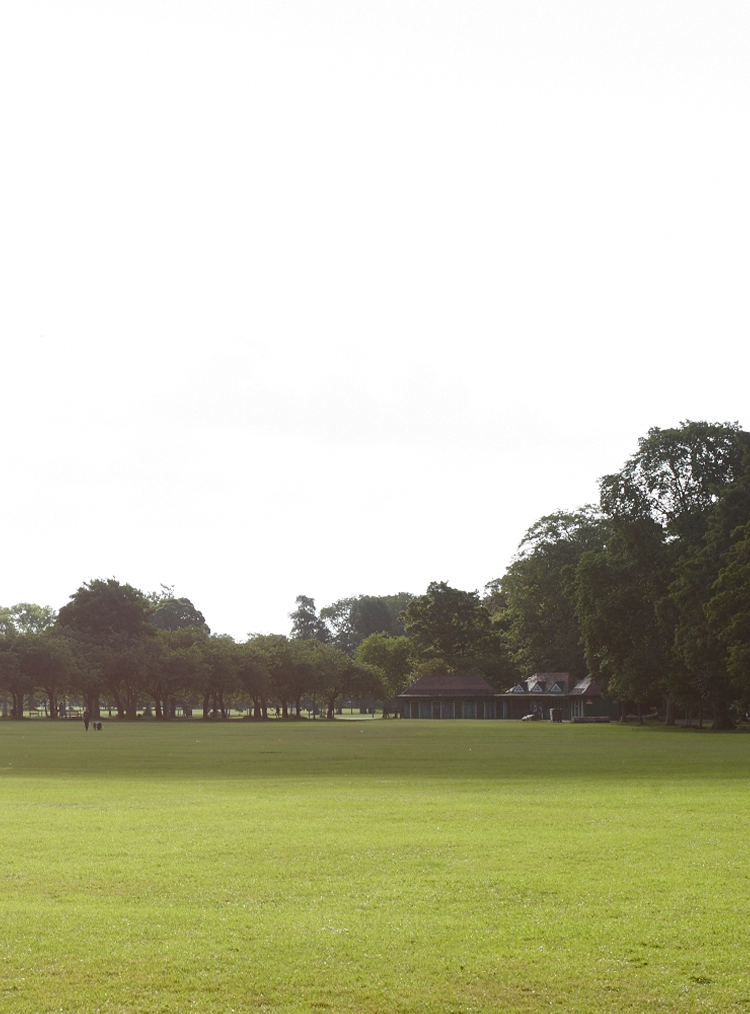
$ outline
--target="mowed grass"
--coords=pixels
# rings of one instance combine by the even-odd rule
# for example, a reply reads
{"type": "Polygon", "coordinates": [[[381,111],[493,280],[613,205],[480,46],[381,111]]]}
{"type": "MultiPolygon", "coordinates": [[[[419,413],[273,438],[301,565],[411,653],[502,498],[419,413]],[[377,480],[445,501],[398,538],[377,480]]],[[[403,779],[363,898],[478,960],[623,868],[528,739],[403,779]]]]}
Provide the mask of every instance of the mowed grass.
{"type": "Polygon", "coordinates": [[[750,1011],[750,735],[502,722],[374,722],[116,724],[85,733],[80,723],[0,722],[0,1012],[41,1012],[374,1012],[697,1012],[750,1011]]]}

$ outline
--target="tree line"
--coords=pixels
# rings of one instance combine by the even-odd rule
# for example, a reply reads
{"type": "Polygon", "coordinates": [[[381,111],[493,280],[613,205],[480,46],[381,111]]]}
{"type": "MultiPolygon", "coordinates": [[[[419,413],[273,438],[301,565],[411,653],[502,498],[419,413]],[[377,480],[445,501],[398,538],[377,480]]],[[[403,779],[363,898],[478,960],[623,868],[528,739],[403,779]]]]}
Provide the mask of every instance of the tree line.
{"type": "Polygon", "coordinates": [[[638,709],[659,705],[668,725],[674,722],[675,708],[711,710],[714,729],[729,729],[750,704],[750,434],[731,423],[686,422],[671,429],[652,428],[620,471],[601,478],[599,503],[571,513],[559,512],[538,520],[526,534],[515,558],[503,577],[488,586],[488,604],[495,620],[502,628],[514,662],[524,671],[565,670],[592,674],[608,695],[638,709]]]}
{"type": "Polygon", "coordinates": [[[0,694],[7,696],[11,716],[22,717],[25,699],[41,695],[50,718],[59,715],[59,702],[69,696],[82,702],[94,716],[105,700],[122,718],[132,718],[146,701],[160,720],[173,717],[179,703],[199,706],[204,717],[225,717],[231,705],[242,701],[259,720],[275,705],[284,717],[301,716],[304,701],[332,717],[343,699],[389,699],[425,672],[477,673],[501,691],[534,671],[568,671],[580,677],[592,674],[606,694],[621,701],[625,710],[661,706],[668,724],[674,721],[675,707],[711,709],[714,728],[729,728],[750,703],[750,435],[732,423],[686,422],[673,429],[652,428],[620,471],[601,478],[599,503],[541,518],[528,530],[506,572],[480,592],[455,589],[446,582],[432,582],[423,595],[360,596],[342,599],[318,610],[312,597],[298,596],[289,635],[250,635],[244,643],[210,632],[203,616],[187,598],[176,598],[171,588],[150,595],[111,579],[85,583],[59,611],[26,603],[0,610],[0,694]]]}

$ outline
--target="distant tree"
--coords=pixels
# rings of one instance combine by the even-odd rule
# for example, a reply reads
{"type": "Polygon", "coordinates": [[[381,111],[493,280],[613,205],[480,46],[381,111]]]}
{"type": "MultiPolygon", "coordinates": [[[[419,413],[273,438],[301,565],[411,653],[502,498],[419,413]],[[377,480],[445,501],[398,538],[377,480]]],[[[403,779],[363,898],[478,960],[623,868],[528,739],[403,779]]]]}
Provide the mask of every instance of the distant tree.
{"type": "Polygon", "coordinates": [[[202,613],[198,611],[189,599],[184,598],[169,598],[161,602],[150,615],[149,619],[151,624],[158,629],[172,631],[187,627],[196,627],[202,630],[207,634],[211,634],[202,613]]]}
{"type": "Polygon", "coordinates": [[[267,704],[271,689],[271,676],[269,672],[269,662],[268,653],[263,642],[266,635],[256,635],[245,642],[237,645],[236,654],[237,677],[242,690],[253,702],[253,718],[258,720],[267,718],[267,704]]]}
{"type": "Polygon", "coordinates": [[[588,672],[575,606],[574,576],[576,567],[583,553],[604,545],[605,531],[602,516],[595,508],[585,507],[574,513],[560,512],[541,518],[525,534],[515,558],[502,578],[488,586],[485,602],[519,669],[528,673],[539,672],[568,671],[581,678],[588,672]]]}
{"type": "Polygon", "coordinates": [[[675,614],[675,648],[687,671],[690,683],[699,697],[707,697],[711,703],[715,728],[730,728],[734,723],[731,712],[733,702],[743,698],[747,701],[750,685],[745,663],[748,640],[743,633],[750,619],[750,569],[747,565],[750,524],[750,445],[747,450],[742,474],[721,491],[709,513],[706,533],[699,544],[690,546],[676,558],[669,600],[675,614]]]}
{"type": "Polygon", "coordinates": [[[236,643],[228,635],[211,635],[202,642],[199,669],[198,684],[202,699],[203,718],[218,717],[223,719],[228,717],[228,709],[233,698],[240,688],[238,669],[238,653],[236,643]]]}
{"type": "Polygon", "coordinates": [[[327,640],[352,657],[358,645],[373,633],[382,633],[398,636],[404,633],[403,624],[399,618],[400,611],[406,608],[413,597],[405,592],[395,596],[375,596],[365,595],[341,599],[320,610],[320,618],[324,623],[328,633],[327,640]]]}
{"type": "Polygon", "coordinates": [[[353,620],[353,607],[356,600],[352,598],[344,598],[324,607],[320,611],[319,618],[323,625],[325,630],[324,636],[319,636],[315,639],[332,644],[341,651],[351,655],[359,642],[359,638],[353,620]]]}
{"type": "Polygon", "coordinates": [[[63,627],[68,627],[100,637],[116,634],[141,635],[148,629],[149,604],[143,593],[127,584],[120,584],[115,578],[106,580],[98,579],[84,584],[70,597],[70,601],[59,610],[58,623],[63,627]]]}
{"type": "Polygon", "coordinates": [[[576,572],[576,611],[584,638],[589,663],[622,687],[631,684],[644,692],[644,681],[665,697],[667,725],[674,723],[674,700],[694,695],[710,697],[714,712],[714,728],[730,728],[729,705],[733,692],[727,673],[725,650],[706,621],[706,591],[715,576],[715,550],[713,563],[706,541],[711,535],[712,519],[742,477],[750,450],[750,436],[734,424],[687,422],[672,430],[651,429],[620,472],[602,478],[600,505],[607,520],[607,538],[603,548],[583,555],[576,572]]]}
{"type": "Polygon", "coordinates": [[[394,637],[389,634],[376,632],[371,634],[358,645],[355,654],[356,662],[376,669],[381,673],[385,693],[391,698],[404,690],[412,680],[414,644],[407,636],[394,637]]]}
{"type": "MultiPolygon", "coordinates": [[[[97,671],[115,703],[120,718],[136,719],[138,704],[143,695],[142,686],[146,676],[147,654],[144,639],[156,637],[155,630],[148,621],[150,606],[148,599],[142,592],[127,584],[121,584],[113,578],[107,580],[97,579],[84,584],[70,597],[70,601],[60,609],[57,622],[64,633],[72,632],[78,636],[78,652],[87,655],[89,673],[97,671]]],[[[96,694],[89,699],[89,712],[95,717],[99,712],[99,700],[96,694]]]]}
{"type": "MultiPolygon", "coordinates": [[[[415,597],[412,593],[406,592],[400,592],[398,593],[379,597],[379,601],[383,603],[388,610],[390,618],[390,626],[383,631],[394,636],[401,636],[405,634],[405,630],[403,625],[402,616],[411,601],[415,597]]],[[[370,630],[369,632],[378,632],[370,630]]]]}
{"type": "Polygon", "coordinates": [[[706,604],[706,614],[710,629],[726,644],[728,673],[747,702],[750,695],[750,520],[747,523],[734,529],[732,543],[721,556],[718,576],[711,588],[711,595],[706,604]]]}
{"type": "MultiPolygon", "coordinates": [[[[300,662],[309,643],[319,643],[313,639],[301,641],[288,638],[282,635],[257,635],[248,642],[248,650],[252,652],[258,666],[262,666],[264,670],[264,697],[275,700],[282,708],[282,717],[288,718],[290,704],[294,707],[296,715],[300,715],[300,706],[301,696],[309,689],[310,675],[300,662]]],[[[256,717],[266,717],[264,700],[261,715],[256,717]]]]}
{"type": "MultiPolygon", "coordinates": [[[[68,690],[71,695],[79,697],[83,701],[84,707],[92,717],[98,717],[100,712],[100,702],[102,695],[108,694],[105,672],[109,657],[107,650],[103,644],[85,633],[71,628],[60,628],[59,636],[65,640],[73,661],[68,690]]],[[[110,693],[108,698],[114,703],[110,693]]]]}
{"type": "Polygon", "coordinates": [[[648,518],[625,525],[614,525],[604,547],[583,553],[575,573],[575,603],[589,670],[611,696],[641,705],[661,696],[667,705],[667,720],[671,721],[675,682],[675,671],[671,629],[661,621],[656,605],[667,593],[670,578],[669,555],[661,528],[648,518]]]}
{"type": "Polygon", "coordinates": [[[292,627],[291,636],[296,639],[305,640],[313,639],[323,642],[328,641],[328,633],[325,623],[317,614],[314,599],[301,595],[296,598],[297,609],[289,615],[292,620],[292,627]]]}
{"type": "Polygon", "coordinates": [[[170,630],[159,630],[157,636],[144,641],[144,664],[142,680],[142,688],[145,694],[153,700],[155,717],[159,720],[167,720],[175,717],[178,700],[190,699],[195,694],[202,658],[202,650],[207,636],[201,627],[192,625],[170,630]]]}
{"type": "Polygon", "coordinates": [[[43,692],[47,700],[49,718],[56,719],[59,713],[59,699],[67,691],[73,668],[73,656],[65,639],[48,630],[41,633],[30,633],[18,635],[15,639],[14,647],[17,655],[20,672],[30,688],[43,692]]]}
{"type": "Polygon", "coordinates": [[[662,528],[667,536],[697,543],[705,533],[711,511],[721,490],[741,476],[748,437],[736,423],[714,423],[687,421],[678,427],[669,429],[651,428],[646,437],[638,440],[638,451],[630,457],[619,472],[605,476],[600,482],[600,501],[602,510],[608,517],[624,520],[650,518],[662,528]]]}
{"type": "Polygon", "coordinates": [[[335,716],[336,701],[355,697],[378,697],[384,693],[379,673],[376,669],[365,664],[359,664],[343,652],[329,644],[310,642],[308,650],[310,654],[310,661],[315,680],[315,693],[324,699],[326,710],[326,717],[332,720],[335,716]]]}
{"type": "Polygon", "coordinates": [[[11,718],[18,719],[23,719],[24,703],[25,697],[33,692],[34,688],[33,680],[29,678],[28,672],[24,671],[20,664],[18,653],[15,647],[14,639],[7,637],[0,637],[0,690],[11,697],[11,718]]]}
{"type": "Polygon", "coordinates": [[[42,606],[32,603],[19,603],[10,607],[0,607],[0,633],[9,636],[16,634],[39,634],[54,625],[56,618],[56,611],[48,606],[42,606]]]}

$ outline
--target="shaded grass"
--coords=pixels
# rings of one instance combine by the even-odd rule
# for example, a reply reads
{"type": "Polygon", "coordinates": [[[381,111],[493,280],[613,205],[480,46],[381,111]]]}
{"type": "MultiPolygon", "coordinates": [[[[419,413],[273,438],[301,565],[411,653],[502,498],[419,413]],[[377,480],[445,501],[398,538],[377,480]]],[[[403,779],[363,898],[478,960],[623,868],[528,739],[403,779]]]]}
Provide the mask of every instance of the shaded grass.
{"type": "Polygon", "coordinates": [[[85,733],[79,723],[4,723],[0,725],[0,913],[6,930],[0,939],[0,1011],[35,1011],[427,1011],[750,1011],[750,977],[747,970],[750,863],[750,737],[597,726],[376,721],[367,723],[107,724],[102,734],[85,733]]]}

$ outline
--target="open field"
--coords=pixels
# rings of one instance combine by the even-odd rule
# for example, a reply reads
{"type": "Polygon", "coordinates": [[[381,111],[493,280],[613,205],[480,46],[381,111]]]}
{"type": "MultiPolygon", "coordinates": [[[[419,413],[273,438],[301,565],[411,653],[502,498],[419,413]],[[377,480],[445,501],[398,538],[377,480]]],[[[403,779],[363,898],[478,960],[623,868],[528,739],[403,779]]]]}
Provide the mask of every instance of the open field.
{"type": "Polygon", "coordinates": [[[499,722],[385,722],[105,724],[103,733],[84,732],[81,723],[0,722],[0,1011],[14,1014],[120,1012],[439,1012],[750,1012],[750,736],[693,731],[499,722]]]}

